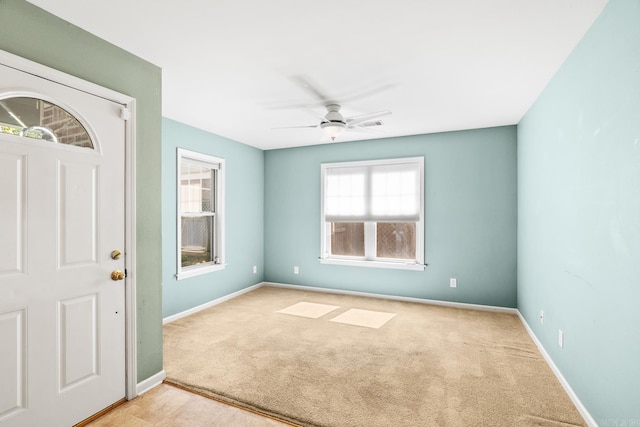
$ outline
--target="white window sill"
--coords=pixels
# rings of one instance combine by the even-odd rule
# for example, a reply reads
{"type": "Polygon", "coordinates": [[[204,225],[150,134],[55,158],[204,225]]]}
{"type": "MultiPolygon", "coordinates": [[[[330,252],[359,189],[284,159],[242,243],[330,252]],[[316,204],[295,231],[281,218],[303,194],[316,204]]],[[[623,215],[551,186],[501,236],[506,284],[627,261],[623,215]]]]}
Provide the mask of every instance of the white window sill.
{"type": "Polygon", "coordinates": [[[327,258],[320,258],[320,263],[324,264],[343,265],[350,266],[367,267],[380,268],[395,269],[419,271],[424,271],[426,266],[426,265],[413,262],[389,262],[381,261],[359,260],[349,259],[327,258]]]}
{"type": "Polygon", "coordinates": [[[180,280],[205,274],[221,270],[225,268],[227,264],[211,264],[206,266],[198,267],[194,267],[186,269],[180,272],[175,276],[177,280],[180,280]]]}

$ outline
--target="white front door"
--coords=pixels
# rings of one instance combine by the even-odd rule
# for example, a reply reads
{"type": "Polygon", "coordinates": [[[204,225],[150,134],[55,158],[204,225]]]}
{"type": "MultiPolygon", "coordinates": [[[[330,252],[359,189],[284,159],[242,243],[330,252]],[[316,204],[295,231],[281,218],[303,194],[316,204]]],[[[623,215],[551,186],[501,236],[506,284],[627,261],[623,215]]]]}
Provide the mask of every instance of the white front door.
{"type": "Polygon", "coordinates": [[[113,270],[125,270],[124,254],[112,260],[111,251],[125,251],[125,175],[124,171],[125,125],[119,104],[10,68],[0,64],[0,133],[0,426],[71,426],[125,397],[125,280],[111,280],[113,270]],[[66,125],[52,132],[45,126],[33,126],[33,107],[43,117],[51,113],[50,105],[57,105],[80,120],[90,137],[92,147],[85,143],[74,143],[72,126],[66,125]],[[48,102],[37,104],[36,98],[48,102]]]}

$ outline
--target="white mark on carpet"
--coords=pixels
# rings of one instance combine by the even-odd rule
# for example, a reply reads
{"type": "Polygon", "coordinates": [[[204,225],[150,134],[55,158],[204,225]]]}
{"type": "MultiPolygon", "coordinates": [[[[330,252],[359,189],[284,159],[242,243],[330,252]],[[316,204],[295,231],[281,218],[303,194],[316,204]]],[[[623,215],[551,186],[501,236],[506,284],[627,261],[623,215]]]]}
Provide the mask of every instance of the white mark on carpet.
{"type": "Polygon", "coordinates": [[[328,305],[315,303],[305,302],[300,302],[276,312],[280,313],[293,315],[310,318],[317,318],[321,317],[330,312],[340,307],[338,306],[328,305]]]}
{"type": "Polygon", "coordinates": [[[335,322],[378,329],[397,315],[394,313],[381,312],[358,309],[349,309],[349,310],[330,320],[330,321],[335,322]]]}

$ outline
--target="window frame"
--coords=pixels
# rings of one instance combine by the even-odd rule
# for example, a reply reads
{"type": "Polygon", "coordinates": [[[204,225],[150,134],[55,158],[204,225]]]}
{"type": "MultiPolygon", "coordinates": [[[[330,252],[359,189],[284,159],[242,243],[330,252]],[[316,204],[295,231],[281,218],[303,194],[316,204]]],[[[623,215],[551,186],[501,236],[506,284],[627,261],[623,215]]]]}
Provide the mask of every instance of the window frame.
{"type": "Polygon", "coordinates": [[[176,263],[176,279],[179,280],[221,270],[226,267],[225,248],[225,169],[225,159],[185,149],[177,148],[176,198],[177,226],[176,233],[177,241],[176,250],[177,254],[176,263]],[[215,170],[215,179],[212,179],[212,185],[213,197],[211,201],[216,210],[210,214],[205,213],[201,216],[211,216],[213,225],[211,232],[211,244],[212,250],[218,259],[218,263],[214,261],[190,266],[182,267],[182,217],[194,217],[193,213],[184,215],[181,208],[182,204],[181,178],[182,166],[183,161],[194,163],[215,170]]]}
{"type": "MultiPolygon", "coordinates": [[[[400,158],[330,163],[321,163],[321,191],[320,210],[321,250],[320,263],[327,264],[408,270],[424,271],[425,267],[424,260],[424,157],[411,157],[407,158],[400,158]],[[419,218],[415,222],[415,260],[410,260],[376,257],[376,224],[381,221],[368,220],[358,221],[364,223],[364,234],[365,256],[359,257],[330,254],[331,242],[331,221],[326,221],[325,204],[325,196],[328,169],[345,168],[364,168],[380,166],[391,166],[400,164],[416,164],[419,171],[419,186],[418,190],[419,200],[419,218]]],[[[398,218],[397,222],[414,222],[398,218]]]]}

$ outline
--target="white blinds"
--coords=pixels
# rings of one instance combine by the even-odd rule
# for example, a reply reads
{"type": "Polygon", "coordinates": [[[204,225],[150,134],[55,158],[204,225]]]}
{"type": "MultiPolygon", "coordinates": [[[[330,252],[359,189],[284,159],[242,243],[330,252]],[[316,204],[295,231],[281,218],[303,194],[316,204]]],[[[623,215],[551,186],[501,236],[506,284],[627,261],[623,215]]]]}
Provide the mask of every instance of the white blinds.
{"type": "Polygon", "coordinates": [[[323,165],[324,177],[324,220],[328,222],[361,222],[366,221],[389,222],[412,222],[419,221],[421,212],[422,172],[422,157],[412,159],[396,159],[387,161],[363,162],[358,165],[351,163],[347,165],[335,164],[323,165]]]}

